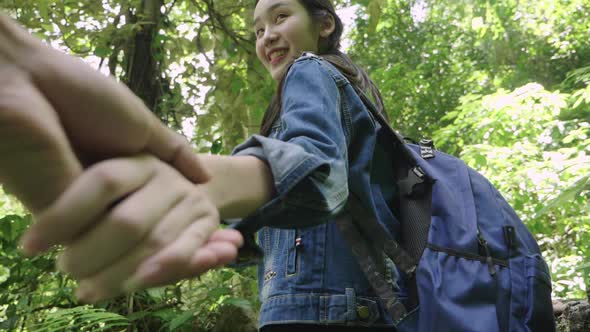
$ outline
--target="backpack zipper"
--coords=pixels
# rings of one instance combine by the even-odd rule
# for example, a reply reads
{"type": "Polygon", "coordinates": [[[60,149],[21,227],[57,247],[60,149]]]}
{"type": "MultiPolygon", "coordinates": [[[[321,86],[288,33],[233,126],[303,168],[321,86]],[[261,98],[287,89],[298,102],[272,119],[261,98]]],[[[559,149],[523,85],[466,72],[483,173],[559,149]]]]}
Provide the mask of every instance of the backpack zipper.
{"type": "Polygon", "coordinates": [[[486,261],[488,265],[489,269],[489,272],[491,276],[495,276],[496,272],[496,269],[494,265],[493,259],[491,255],[487,241],[486,241],[481,232],[479,226],[477,228],[477,236],[479,243],[484,250],[486,257],[486,261]]]}

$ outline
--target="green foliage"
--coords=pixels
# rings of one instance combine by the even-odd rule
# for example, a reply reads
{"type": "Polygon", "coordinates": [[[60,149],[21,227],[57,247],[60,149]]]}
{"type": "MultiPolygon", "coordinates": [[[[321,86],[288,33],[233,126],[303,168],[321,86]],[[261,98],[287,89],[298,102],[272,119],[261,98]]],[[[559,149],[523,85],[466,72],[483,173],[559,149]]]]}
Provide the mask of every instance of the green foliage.
{"type": "MultiPolygon", "coordinates": [[[[367,15],[359,15],[356,24],[357,28],[353,34],[354,46],[351,54],[369,70],[372,77],[382,90],[393,126],[409,137],[432,136],[443,120],[444,115],[459,105],[460,98],[468,94],[489,94],[500,88],[511,90],[531,82],[536,82],[551,89],[563,81],[567,73],[588,64],[590,56],[590,45],[587,41],[588,21],[584,16],[589,10],[590,4],[586,0],[563,1],[491,1],[483,0],[461,1],[429,1],[386,0],[381,7],[376,33],[372,33],[374,19],[366,20],[367,15]]],[[[360,0],[351,2],[361,4],[361,13],[371,14],[377,5],[360,0]]]]}
{"type": "MultiPolygon", "coordinates": [[[[30,215],[0,215],[0,282],[0,310],[4,311],[0,316],[0,328],[11,330],[15,329],[19,324],[23,326],[30,321],[34,321],[43,308],[64,307],[72,304],[71,289],[71,282],[64,276],[55,272],[54,265],[55,252],[42,256],[29,259],[23,257],[18,248],[18,239],[32,221],[30,215]]],[[[0,196],[0,201],[5,201],[4,196],[0,196]]]]}
{"type": "Polygon", "coordinates": [[[120,315],[108,312],[103,309],[85,307],[84,306],[67,309],[57,310],[53,312],[49,312],[41,323],[33,325],[30,328],[40,332],[63,331],[122,331],[131,324],[128,319],[120,315]]]}
{"type": "MultiPolygon", "coordinates": [[[[255,270],[251,268],[246,270],[221,269],[209,272],[198,280],[189,280],[173,285],[144,291],[93,306],[79,306],[73,295],[75,283],[62,274],[55,272],[54,263],[56,252],[40,257],[29,259],[22,256],[18,249],[18,240],[24,231],[32,221],[30,215],[3,214],[12,210],[6,209],[0,216],[0,330],[28,329],[38,331],[122,331],[129,327],[147,331],[157,330],[166,331],[192,331],[197,327],[206,330],[213,328],[219,318],[220,311],[225,307],[239,307],[254,314],[257,310],[258,305],[255,270]]],[[[0,193],[0,206],[7,206],[13,199],[0,193]]]]}

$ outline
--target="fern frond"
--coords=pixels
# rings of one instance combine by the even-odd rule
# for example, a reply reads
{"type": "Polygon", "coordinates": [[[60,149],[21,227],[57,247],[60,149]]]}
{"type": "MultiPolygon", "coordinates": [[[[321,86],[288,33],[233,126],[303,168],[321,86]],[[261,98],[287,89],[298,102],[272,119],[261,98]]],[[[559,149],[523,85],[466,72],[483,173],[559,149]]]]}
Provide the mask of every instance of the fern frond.
{"type": "Polygon", "coordinates": [[[87,306],[83,306],[67,309],[62,309],[52,312],[48,312],[41,322],[31,326],[31,330],[41,332],[66,331],[111,331],[119,329],[120,331],[124,330],[129,326],[130,322],[126,317],[110,312],[100,308],[94,308],[87,306]]]}

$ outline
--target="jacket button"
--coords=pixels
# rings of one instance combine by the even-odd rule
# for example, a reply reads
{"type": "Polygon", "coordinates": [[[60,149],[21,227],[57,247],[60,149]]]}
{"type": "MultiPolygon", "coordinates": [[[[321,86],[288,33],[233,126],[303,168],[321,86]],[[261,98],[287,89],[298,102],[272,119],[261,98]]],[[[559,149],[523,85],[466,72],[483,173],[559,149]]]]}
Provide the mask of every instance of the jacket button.
{"type": "Polygon", "coordinates": [[[367,306],[358,306],[357,308],[357,312],[358,316],[362,319],[366,319],[368,318],[370,314],[369,309],[367,306]]]}

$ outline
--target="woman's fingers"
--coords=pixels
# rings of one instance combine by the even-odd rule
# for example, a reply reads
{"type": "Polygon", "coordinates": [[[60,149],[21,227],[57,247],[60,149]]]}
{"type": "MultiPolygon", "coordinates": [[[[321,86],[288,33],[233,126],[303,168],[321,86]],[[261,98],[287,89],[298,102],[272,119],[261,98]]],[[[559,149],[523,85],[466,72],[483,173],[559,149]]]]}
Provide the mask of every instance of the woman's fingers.
{"type": "MultiPolygon", "coordinates": [[[[187,272],[188,277],[198,276],[210,269],[220,267],[236,260],[238,254],[238,250],[243,244],[243,238],[239,232],[234,230],[220,230],[212,235],[219,235],[211,238],[205,246],[195,252],[190,262],[187,267],[188,271],[187,272]]],[[[166,281],[148,285],[151,287],[163,284],[166,281]]]]}
{"type": "Polygon", "coordinates": [[[217,268],[230,263],[237,258],[238,248],[242,246],[243,242],[243,238],[239,232],[234,230],[217,230],[209,239],[205,245],[197,249],[193,252],[191,257],[187,259],[187,255],[183,253],[179,254],[178,249],[183,247],[179,245],[172,245],[166,248],[142,264],[131,278],[127,280],[124,289],[127,292],[145,288],[154,287],[169,284],[182,279],[195,277],[200,275],[211,269],[217,268]]]}
{"type": "Polygon", "coordinates": [[[233,244],[239,248],[243,246],[244,241],[243,237],[239,231],[232,229],[218,229],[209,237],[208,242],[229,242],[233,244]]]}
{"type": "Polygon", "coordinates": [[[37,216],[37,222],[31,226],[23,237],[22,241],[24,252],[29,255],[37,254],[57,244],[63,244],[71,241],[87,228],[115,202],[130,193],[140,189],[154,174],[153,157],[145,156],[140,156],[126,159],[112,159],[96,165],[84,173],[48,208],[37,216]]]}
{"type": "MultiPolygon", "coordinates": [[[[82,300],[91,302],[112,297],[120,294],[127,290],[146,287],[137,282],[128,281],[129,277],[135,274],[141,263],[159,251],[172,247],[175,254],[173,260],[156,265],[149,264],[147,269],[156,269],[160,271],[173,266],[174,271],[166,271],[173,276],[172,281],[176,281],[188,276],[187,271],[190,267],[191,260],[195,252],[206,243],[210,235],[216,228],[219,222],[216,213],[208,213],[205,209],[200,217],[184,230],[178,229],[177,238],[165,239],[154,229],[138,247],[113,264],[81,282],[79,296],[82,300]],[[172,243],[165,248],[165,242],[172,243]]],[[[227,253],[220,253],[219,256],[226,257],[227,253]]]]}
{"type": "Polygon", "coordinates": [[[216,230],[205,243],[198,244],[194,242],[195,232],[199,232],[202,225],[195,223],[174,242],[141,264],[134,275],[127,282],[126,291],[163,285],[177,281],[181,279],[195,277],[210,269],[222,266],[234,260],[237,256],[238,249],[243,241],[240,233],[234,230],[216,230]]]}
{"type": "MultiPolygon", "coordinates": [[[[147,244],[157,248],[171,241],[193,220],[197,217],[197,213],[193,207],[195,200],[185,198],[188,188],[182,182],[173,180],[164,174],[153,176],[151,181],[116,205],[113,209],[107,212],[96,226],[78,238],[68,246],[58,261],[59,269],[77,279],[85,278],[110,265],[130,250],[144,241],[152,241],[147,244]],[[153,227],[162,231],[146,237],[153,227]]],[[[161,168],[159,172],[178,172],[166,166],[161,168]]]]}

